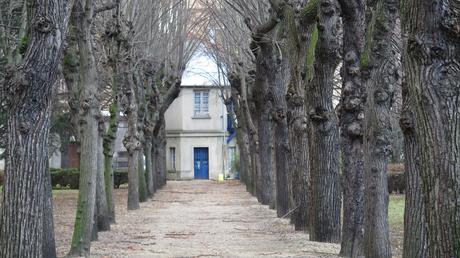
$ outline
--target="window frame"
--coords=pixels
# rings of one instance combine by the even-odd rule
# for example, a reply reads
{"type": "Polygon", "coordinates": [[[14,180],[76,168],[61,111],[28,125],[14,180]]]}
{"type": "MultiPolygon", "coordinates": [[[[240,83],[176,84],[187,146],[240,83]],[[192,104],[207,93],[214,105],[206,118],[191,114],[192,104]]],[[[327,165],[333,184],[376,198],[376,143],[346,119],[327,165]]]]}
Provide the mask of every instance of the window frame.
{"type": "Polygon", "coordinates": [[[193,99],[194,99],[193,103],[194,117],[209,118],[210,110],[209,105],[210,91],[208,90],[194,90],[193,99]]]}

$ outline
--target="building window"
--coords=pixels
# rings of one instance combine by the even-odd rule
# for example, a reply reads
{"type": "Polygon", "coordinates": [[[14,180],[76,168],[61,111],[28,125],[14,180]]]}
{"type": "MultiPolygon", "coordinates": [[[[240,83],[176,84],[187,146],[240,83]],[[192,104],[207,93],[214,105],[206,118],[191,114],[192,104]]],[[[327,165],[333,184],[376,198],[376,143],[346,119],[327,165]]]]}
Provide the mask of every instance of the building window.
{"type": "Polygon", "coordinates": [[[171,170],[176,170],[176,151],[175,147],[170,147],[170,160],[171,170]]]}
{"type": "Polygon", "coordinates": [[[209,92],[207,91],[195,91],[194,94],[194,113],[196,116],[199,115],[208,115],[209,111],[209,92]]]}

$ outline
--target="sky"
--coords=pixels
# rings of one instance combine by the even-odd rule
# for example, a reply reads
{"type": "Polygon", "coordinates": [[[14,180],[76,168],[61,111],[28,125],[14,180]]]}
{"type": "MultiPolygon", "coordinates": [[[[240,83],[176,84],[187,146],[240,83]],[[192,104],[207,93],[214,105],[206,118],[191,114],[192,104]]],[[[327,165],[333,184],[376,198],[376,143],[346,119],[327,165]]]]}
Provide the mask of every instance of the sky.
{"type": "Polygon", "coordinates": [[[212,58],[207,55],[203,49],[198,49],[188,64],[182,78],[182,85],[189,86],[211,86],[216,85],[219,80],[219,76],[218,67],[216,63],[212,58]]]}

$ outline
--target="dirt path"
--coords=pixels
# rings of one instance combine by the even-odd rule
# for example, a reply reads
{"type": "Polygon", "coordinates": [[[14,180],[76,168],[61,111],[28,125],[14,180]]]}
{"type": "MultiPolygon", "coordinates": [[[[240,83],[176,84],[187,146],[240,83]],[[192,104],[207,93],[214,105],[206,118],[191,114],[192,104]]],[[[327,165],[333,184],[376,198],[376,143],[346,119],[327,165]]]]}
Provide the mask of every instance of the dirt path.
{"type": "Polygon", "coordinates": [[[207,181],[190,181],[188,182],[168,182],[168,185],[157,193],[154,199],[142,204],[140,210],[127,213],[123,205],[117,219],[117,224],[112,226],[111,232],[103,232],[99,234],[99,241],[93,243],[91,252],[93,257],[335,257],[339,250],[338,245],[309,242],[306,233],[295,232],[287,219],[278,219],[274,211],[258,204],[257,200],[249,195],[241,184],[234,182],[219,183],[207,181]]]}

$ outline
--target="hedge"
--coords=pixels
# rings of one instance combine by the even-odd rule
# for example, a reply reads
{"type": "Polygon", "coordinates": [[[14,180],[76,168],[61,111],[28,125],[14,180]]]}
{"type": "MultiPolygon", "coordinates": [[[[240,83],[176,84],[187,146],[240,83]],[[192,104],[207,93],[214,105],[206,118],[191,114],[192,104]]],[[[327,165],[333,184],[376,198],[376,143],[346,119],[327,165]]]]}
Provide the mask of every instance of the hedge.
{"type": "MultiPolygon", "coordinates": [[[[69,168],[67,169],[50,169],[51,175],[51,179],[53,188],[60,188],[79,189],[79,170],[76,168],[69,168]]],[[[127,171],[114,171],[114,184],[115,188],[119,188],[120,185],[128,182],[128,178],[127,171]]]]}

